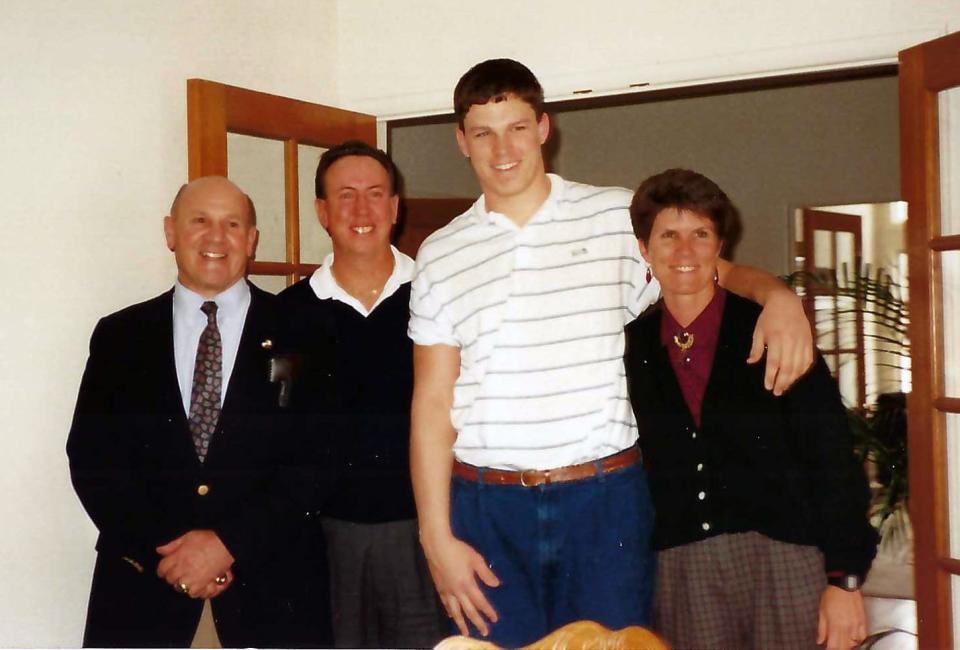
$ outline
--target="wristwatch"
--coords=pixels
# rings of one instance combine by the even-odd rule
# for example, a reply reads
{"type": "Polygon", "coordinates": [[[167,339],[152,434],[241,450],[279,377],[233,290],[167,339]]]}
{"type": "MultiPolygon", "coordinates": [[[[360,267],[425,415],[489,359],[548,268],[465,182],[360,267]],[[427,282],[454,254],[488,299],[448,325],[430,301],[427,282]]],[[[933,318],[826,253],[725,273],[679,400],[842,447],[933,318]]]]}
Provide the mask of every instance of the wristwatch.
{"type": "Polygon", "coordinates": [[[857,574],[846,574],[839,572],[832,572],[827,574],[827,581],[829,585],[841,588],[849,592],[854,592],[860,589],[862,582],[857,574]]]}

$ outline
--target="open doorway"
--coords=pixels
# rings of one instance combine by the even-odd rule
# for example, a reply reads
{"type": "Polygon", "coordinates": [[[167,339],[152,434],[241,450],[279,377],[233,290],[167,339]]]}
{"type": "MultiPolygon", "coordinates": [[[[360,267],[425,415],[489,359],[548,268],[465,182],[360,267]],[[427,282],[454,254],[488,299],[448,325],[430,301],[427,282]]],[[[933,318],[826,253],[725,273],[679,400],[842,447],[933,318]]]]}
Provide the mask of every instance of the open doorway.
{"type": "Polygon", "coordinates": [[[816,333],[817,343],[838,383],[846,405],[862,409],[876,403],[881,394],[910,393],[910,342],[906,331],[909,321],[905,242],[906,202],[888,202],[804,207],[794,210],[794,255],[791,279],[804,299],[807,314],[816,333]]]}

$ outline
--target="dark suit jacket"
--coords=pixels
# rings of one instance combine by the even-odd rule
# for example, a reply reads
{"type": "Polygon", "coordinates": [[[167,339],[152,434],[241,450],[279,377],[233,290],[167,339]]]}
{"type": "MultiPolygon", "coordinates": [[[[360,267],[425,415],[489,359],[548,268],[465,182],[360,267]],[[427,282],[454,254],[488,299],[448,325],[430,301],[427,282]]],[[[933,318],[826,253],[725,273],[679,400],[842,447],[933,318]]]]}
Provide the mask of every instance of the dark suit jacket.
{"type": "Polygon", "coordinates": [[[94,332],[67,446],[73,483],[80,499],[100,533],[84,642],[88,646],[189,646],[203,603],[177,593],[155,574],[159,558],[155,548],[192,529],[214,529],[234,557],[235,583],[212,602],[218,632],[224,646],[322,646],[330,642],[326,595],[325,552],[321,540],[310,536],[304,519],[312,488],[299,431],[288,425],[284,411],[278,407],[279,385],[268,381],[270,351],[261,342],[277,337],[275,297],[251,286],[251,301],[220,418],[204,464],[197,460],[179,392],[173,351],[172,291],[101,319],[94,332]]]}
{"type": "Polygon", "coordinates": [[[827,571],[839,570],[864,576],[875,553],[876,535],[866,519],[869,495],[863,468],[853,456],[852,439],[836,383],[819,354],[813,369],[780,398],[763,388],[764,363],[745,364],[760,306],[728,292],[715,355],[702,405],[701,424],[697,426],[689,412],[660,336],[662,310],[655,308],[626,327],[627,345],[625,360],[631,400],[638,421],[640,441],[656,512],[654,544],[659,550],[693,542],[718,534],[757,531],[779,541],[818,546],[824,553],[827,571]]]}

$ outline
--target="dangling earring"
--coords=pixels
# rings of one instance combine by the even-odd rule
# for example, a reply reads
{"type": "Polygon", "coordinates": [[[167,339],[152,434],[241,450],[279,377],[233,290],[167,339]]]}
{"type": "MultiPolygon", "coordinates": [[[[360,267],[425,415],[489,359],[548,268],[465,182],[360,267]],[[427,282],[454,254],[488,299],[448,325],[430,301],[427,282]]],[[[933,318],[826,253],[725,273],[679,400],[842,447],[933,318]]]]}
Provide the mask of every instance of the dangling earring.
{"type": "Polygon", "coordinates": [[[652,279],[653,278],[651,269],[649,265],[648,265],[646,269],[645,278],[647,283],[650,283],[652,279]]]}

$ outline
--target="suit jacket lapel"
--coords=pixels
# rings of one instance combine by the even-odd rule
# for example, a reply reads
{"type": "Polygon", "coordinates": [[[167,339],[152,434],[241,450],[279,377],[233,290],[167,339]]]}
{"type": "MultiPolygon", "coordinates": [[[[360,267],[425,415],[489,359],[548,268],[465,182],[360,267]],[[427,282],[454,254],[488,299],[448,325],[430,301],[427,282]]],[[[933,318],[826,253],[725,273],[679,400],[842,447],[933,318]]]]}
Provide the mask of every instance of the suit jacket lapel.
{"type": "Polygon", "coordinates": [[[180,441],[174,444],[181,444],[185,452],[198,463],[183,403],[176,367],[174,347],[172,288],[156,303],[156,312],[151,321],[155,324],[156,330],[149,340],[151,340],[155,356],[155,364],[157,381],[154,388],[159,405],[158,411],[172,418],[173,425],[172,430],[178,432],[180,441]]]}
{"type": "Polygon", "coordinates": [[[269,370],[267,363],[269,352],[263,345],[270,335],[268,314],[264,304],[264,297],[256,287],[251,285],[251,302],[245,320],[238,347],[235,363],[229,380],[224,402],[221,409],[220,423],[243,410],[243,404],[255,386],[269,370]]]}
{"type": "Polygon", "coordinates": [[[157,366],[162,374],[159,377],[159,395],[167,412],[175,414],[174,419],[180,428],[187,429],[187,415],[184,411],[176,367],[174,347],[173,318],[172,298],[173,289],[162,295],[162,300],[158,301],[158,313],[153,320],[156,324],[157,330],[155,338],[159,343],[155,349],[159,355],[157,366]]]}

